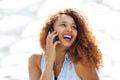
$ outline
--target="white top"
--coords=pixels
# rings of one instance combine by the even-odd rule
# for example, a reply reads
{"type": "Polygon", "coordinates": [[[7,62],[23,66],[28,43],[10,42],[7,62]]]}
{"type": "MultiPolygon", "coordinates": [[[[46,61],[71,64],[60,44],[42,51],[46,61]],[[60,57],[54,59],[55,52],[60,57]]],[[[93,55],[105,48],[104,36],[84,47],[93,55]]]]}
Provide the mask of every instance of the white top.
{"type": "MultiPolygon", "coordinates": [[[[69,59],[68,53],[66,53],[64,62],[60,72],[57,78],[57,80],[81,80],[76,73],[73,62],[69,59]]],[[[44,56],[42,56],[41,63],[41,69],[43,73],[45,67],[46,61],[46,57],[44,56]]],[[[55,76],[54,75],[54,71],[52,71],[52,79],[50,80],[54,80],[55,76]]]]}

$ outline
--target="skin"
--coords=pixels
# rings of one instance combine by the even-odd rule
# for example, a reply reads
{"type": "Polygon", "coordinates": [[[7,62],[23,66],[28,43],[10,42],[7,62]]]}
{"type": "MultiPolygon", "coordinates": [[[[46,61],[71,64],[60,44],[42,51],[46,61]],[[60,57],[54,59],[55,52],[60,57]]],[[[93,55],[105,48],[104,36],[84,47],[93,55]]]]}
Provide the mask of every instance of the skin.
{"type": "MultiPolygon", "coordinates": [[[[45,69],[43,73],[41,72],[40,67],[42,55],[35,54],[30,57],[29,60],[29,76],[30,80],[50,80],[51,78],[52,70],[54,70],[54,73],[56,77],[58,77],[63,64],[66,51],[74,42],[78,34],[77,33],[77,28],[74,21],[72,17],[65,15],[61,15],[63,16],[60,16],[57,20],[54,25],[54,29],[55,31],[51,33],[49,31],[46,41],[46,49],[45,53],[46,59],[47,60],[46,63],[45,69]],[[64,40],[63,35],[68,35],[72,36],[72,39],[71,40],[67,39],[65,39],[64,40]],[[53,45],[53,39],[56,35],[57,36],[59,37],[59,41],[56,41],[53,45]]],[[[78,76],[83,80],[99,80],[98,77],[97,72],[95,70],[80,63],[74,63],[75,69],[78,76]]]]}

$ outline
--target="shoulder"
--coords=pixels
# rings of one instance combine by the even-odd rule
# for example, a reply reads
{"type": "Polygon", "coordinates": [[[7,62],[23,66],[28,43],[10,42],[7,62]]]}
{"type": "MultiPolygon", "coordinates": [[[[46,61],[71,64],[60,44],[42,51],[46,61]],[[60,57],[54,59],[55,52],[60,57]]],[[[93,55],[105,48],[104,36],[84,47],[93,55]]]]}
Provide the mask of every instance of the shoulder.
{"type": "Polygon", "coordinates": [[[40,66],[42,55],[43,54],[35,54],[37,53],[33,54],[29,57],[29,65],[40,66]]]}
{"type": "Polygon", "coordinates": [[[32,54],[29,58],[29,62],[28,66],[29,70],[28,68],[29,72],[29,76],[30,80],[38,80],[40,77],[41,73],[41,69],[40,68],[41,62],[42,54],[32,54]]]}
{"type": "Polygon", "coordinates": [[[84,80],[99,80],[97,73],[97,71],[96,70],[92,68],[82,64],[83,63],[78,62],[78,63],[73,64],[75,65],[76,74],[77,72],[78,76],[84,80]]]}

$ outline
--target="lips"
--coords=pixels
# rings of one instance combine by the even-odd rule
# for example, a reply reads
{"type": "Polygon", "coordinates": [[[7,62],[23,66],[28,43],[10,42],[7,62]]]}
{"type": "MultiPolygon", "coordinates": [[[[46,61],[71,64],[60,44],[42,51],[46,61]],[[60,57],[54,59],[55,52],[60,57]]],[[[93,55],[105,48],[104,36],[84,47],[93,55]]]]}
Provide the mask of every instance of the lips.
{"type": "Polygon", "coordinates": [[[72,36],[70,35],[63,35],[63,38],[66,39],[71,40],[72,38],[72,36]]]}

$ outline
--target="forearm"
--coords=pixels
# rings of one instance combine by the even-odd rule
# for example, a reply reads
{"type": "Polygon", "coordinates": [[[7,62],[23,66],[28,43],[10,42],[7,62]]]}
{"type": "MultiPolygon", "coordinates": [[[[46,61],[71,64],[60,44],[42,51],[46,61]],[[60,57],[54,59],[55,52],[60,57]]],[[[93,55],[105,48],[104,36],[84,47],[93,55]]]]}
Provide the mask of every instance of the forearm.
{"type": "Polygon", "coordinates": [[[51,80],[51,78],[53,67],[54,62],[52,61],[47,61],[45,67],[44,72],[42,74],[40,78],[40,80],[51,80]]]}

